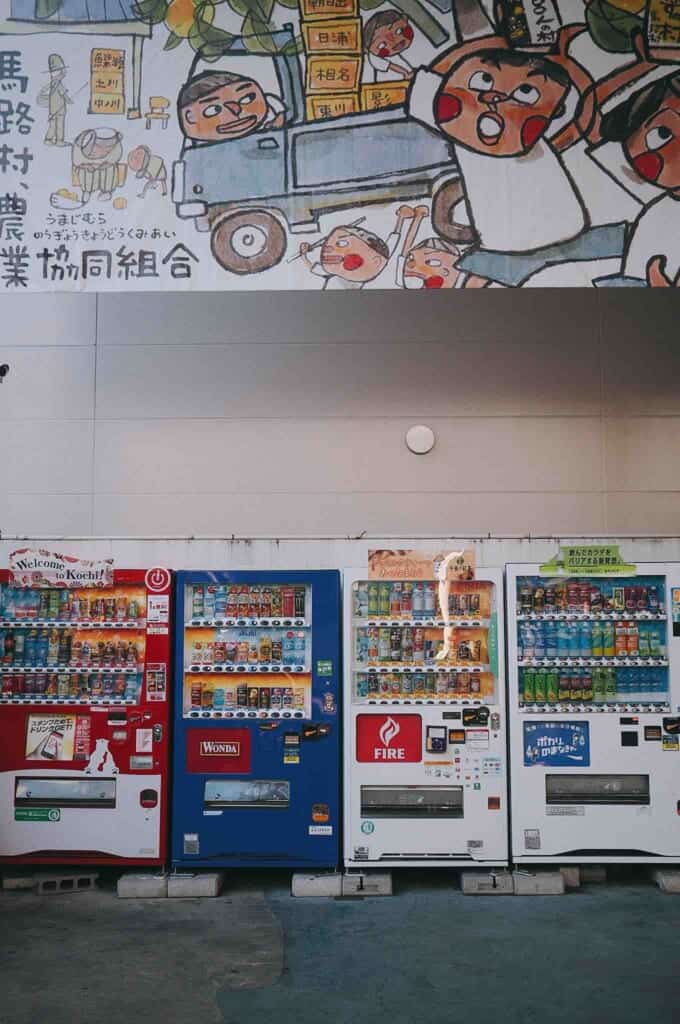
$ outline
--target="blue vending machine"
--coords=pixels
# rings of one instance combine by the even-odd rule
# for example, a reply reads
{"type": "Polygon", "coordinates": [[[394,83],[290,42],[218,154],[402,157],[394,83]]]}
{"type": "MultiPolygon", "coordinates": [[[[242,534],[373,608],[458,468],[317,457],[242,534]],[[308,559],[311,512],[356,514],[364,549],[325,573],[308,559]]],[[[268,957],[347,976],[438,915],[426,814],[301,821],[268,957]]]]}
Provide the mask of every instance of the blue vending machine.
{"type": "Polygon", "coordinates": [[[340,815],[340,577],[338,571],[254,572],[177,572],[176,576],[175,718],[173,763],[172,866],[334,868],[338,863],[340,815]]]}

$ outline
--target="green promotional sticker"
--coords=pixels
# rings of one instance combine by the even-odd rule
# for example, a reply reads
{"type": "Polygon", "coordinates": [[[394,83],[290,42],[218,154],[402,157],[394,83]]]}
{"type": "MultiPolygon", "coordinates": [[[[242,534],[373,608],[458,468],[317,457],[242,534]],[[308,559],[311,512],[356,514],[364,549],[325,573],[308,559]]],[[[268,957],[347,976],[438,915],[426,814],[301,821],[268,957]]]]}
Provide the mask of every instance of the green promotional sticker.
{"type": "Polygon", "coordinates": [[[56,808],[15,808],[15,821],[50,822],[56,822],[60,821],[60,810],[56,808]]]}
{"type": "Polygon", "coordinates": [[[333,672],[333,662],[330,660],[317,660],[317,676],[331,676],[333,672]]]}
{"type": "Polygon", "coordinates": [[[636,571],[636,565],[625,563],[620,554],[618,545],[588,545],[586,546],[560,546],[558,553],[549,561],[540,566],[541,575],[551,576],[568,575],[581,575],[585,576],[618,574],[625,575],[634,575],[636,571]]]}

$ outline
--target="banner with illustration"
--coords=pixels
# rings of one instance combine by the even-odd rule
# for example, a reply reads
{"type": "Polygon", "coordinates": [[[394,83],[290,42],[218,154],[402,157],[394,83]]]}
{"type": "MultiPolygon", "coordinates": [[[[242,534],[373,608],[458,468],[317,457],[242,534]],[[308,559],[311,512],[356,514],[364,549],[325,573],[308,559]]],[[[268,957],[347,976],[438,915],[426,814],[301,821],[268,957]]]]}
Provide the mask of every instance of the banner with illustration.
{"type": "Polygon", "coordinates": [[[675,286],[680,274],[680,0],[0,0],[0,292],[41,291],[446,289],[539,286],[622,287],[675,286]]]}
{"type": "Polygon", "coordinates": [[[106,559],[97,561],[59,554],[40,549],[26,549],[13,550],[9,556],[9,565],[10,579],[14,588],[59,588],[72,589],[113,587],[113,559],[106,559]]]}

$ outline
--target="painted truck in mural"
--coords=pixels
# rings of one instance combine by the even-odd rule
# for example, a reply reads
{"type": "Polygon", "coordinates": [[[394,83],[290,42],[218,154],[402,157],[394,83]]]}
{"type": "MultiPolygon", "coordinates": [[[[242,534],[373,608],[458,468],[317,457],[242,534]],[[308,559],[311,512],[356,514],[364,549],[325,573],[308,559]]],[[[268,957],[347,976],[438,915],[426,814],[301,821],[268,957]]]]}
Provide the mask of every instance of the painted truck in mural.
{"type": "MultiPolygon", "coordinates": [[[[193,218],[199,231],[210,231],[213,256],[224,269],[239,275],[261,272],[279,263],[287,249],[287,233],[318,231],[320,214],[393,201],[433,197],[432,221],[438,233],[455,241],[457,229],[451,216],[454,205],[464,196],[448,140],[407,116],[403,107],[353,114],[328,120],[305,122],[302,71],[294,51],[292,26],[287,26],[274,38],[279,52],[275,56],[252,54],[241,38],[222,53],[232,71],[239,58],[247,58],[249,71],[257,62],[273,62],[284,111],[283,124],[240,137],[194,145],[186,138],[179,159],[173,165],[172,196],[179,218],[193,218]]],[[[215,61],[205,62],[199,52],[193,60],[187,82],[197,81],[206,66],[214,73],[215,61]]]]}

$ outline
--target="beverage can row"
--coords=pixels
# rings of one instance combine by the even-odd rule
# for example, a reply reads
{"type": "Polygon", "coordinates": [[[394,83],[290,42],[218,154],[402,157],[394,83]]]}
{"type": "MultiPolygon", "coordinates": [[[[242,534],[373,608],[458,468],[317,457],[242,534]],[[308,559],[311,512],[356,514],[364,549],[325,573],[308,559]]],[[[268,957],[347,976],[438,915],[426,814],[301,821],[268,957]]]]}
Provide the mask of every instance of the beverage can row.
{"type": "Polygon", "coordinates": [[[82,621],[121,622],[139,619],[143,614],[143,603],[138,596],[121,595],[104,597],[66,589],[44,589],[22,590],[4,587],[0,607],[3,618],[12,620],[65,621],[82,621]]]}
{"type": "Polygon", "coordinates": [[[201,584],[190,586],[188,596],[190,617],[196,619],[304,619],[306,615],[307,595],[305,586],[251,585],[201,584]]]}
{"type": "Polygon", "coordinates": [[[354,613],[356,617],[365,618],[418,619],[435,619],[438,610],[437,584],[429,581],[369,581],[357,583],[354,592],[354,613]]]}
{"type": "Polygon", "coordinates": [[[549,658],[647,657],[654,658],[666,657],[665,629],[660,625],[632,620],[579,621],[573,620],[547,621],[523,620],[518,623],[518,660],[549,658]]]}
{"type": "Polygon", "coordinates": [[[355,691],[357,699],[390,699],[429,698],[442,699],[452,696],[470,696],[480,695],[482,688],[482,674],[463,670],[439,673],[427,672],[404,675],[391,673],[369,674],[357,674],[355,691]]]}
{"type": "Polygon", "coordinates": [[[254,686],[245,684],[234,686],[216,686],[211,682],[196,681],[191,682],[190,697],[190,707],[191,711],[204,710],[218,711],[240,709],[303,710],[305,705],[305,687],[254,686]]]}
{"type": "Polygon", "coordinates": [[[578,702],[612,702],[624,699],[631,694],[652,696],[666,692],[667,682],[664,673],[657,671],[607,667],[556,670],[524,668],[520,669],[520,701],[525,704],[539,703],[578,702]]]}
{"type": "Polygon", "coordinates": [[[138,700],[141,681],[140,676],[111,673],[80,673],[38,672],[29,674],[14,673],[2,677],[2,696],[43,695],[47,697],[76,698],[92,698],[109,697],[115,699],[138,700]]]}
{"type": "Polygon", "coordinates": [[[304,665],[306,657],[306,634],[301,631],[289,631],[282,633],[273,633],[269,631],[248,639],[204,641],[193,641],[190,651],[190,664],[195,665],[246,664],[275,664],[304,665]]]}
{"type": "Polygon", "coordinates": [[[518,579],[517,588],[517,601],[520,614],[554,614],[558,613],[585,614],[648,612],[653,614],[663,612],[663,587],[654,583],[634,583],[630,581],[568,580],[551,583],[533,578],[518,579]]]}
{"type": "Polygon", "coordinates": [[[78,634],[71,631],[44,628],[27,630],[0,627],[0,664],[7,666],[30,667],[49,667],[61,665],[101,667],[105,666],[136,667],[140,659],[140,648],[136,642],[122,638],[96,641],[88,639],[81,640],[78,634]]]}

